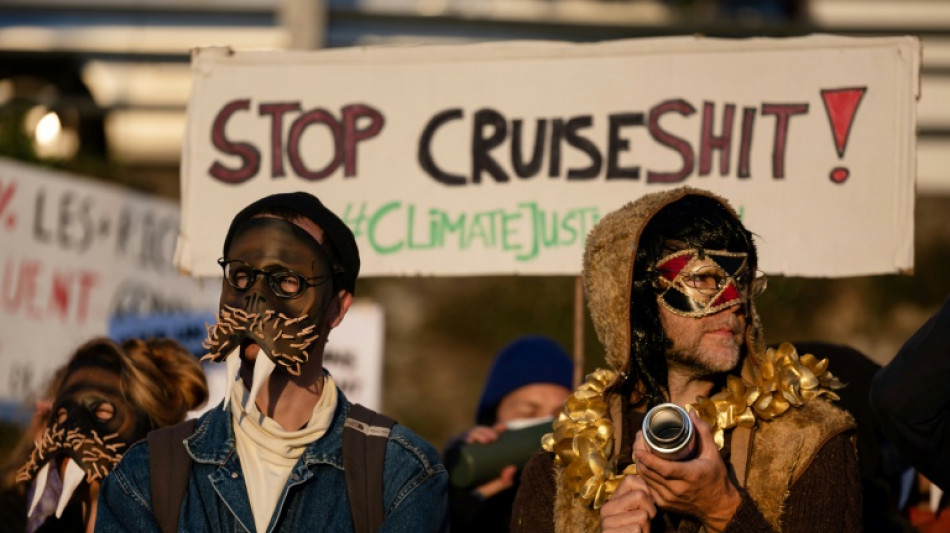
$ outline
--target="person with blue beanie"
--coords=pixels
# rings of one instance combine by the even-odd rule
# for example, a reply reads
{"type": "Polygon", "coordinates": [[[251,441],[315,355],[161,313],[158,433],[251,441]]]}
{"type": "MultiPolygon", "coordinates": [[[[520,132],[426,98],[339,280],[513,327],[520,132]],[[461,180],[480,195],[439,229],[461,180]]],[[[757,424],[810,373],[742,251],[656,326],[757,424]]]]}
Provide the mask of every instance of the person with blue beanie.
{"type": "MultiPolygon", "coordinates": [[[[573,362],[565,350],[555,340],[539,335],[527,335],[518,338],[502,348],[496,355],[485,382],[475,415],[475,426],[452,440],[445,451],[446,462],[464,445],[474,443],[486,444],[497,441],[500,434],[508,430],[555,416],[572,390],[573,362]]],[[[455,487],[450,488],[451,527],[453,532],[482,531],[508,531],[512,505],[517,488],[518,466],[508,465],[501,470],[496,478],[472,489],[455,487]]]]}
{"type": "MultiPolygon", "coordinates": [[[[527,335],[514,340],[499,351],[490,370],[480,398],[476,414],[476,424],[486,426],[493,426],[498,420],[498,410],[503,400],[513,392],[524,387],[532,386],[532,390],[547,390],[543,385],[550,385],[566,389],[572,389],[573,362],[561,346],[551,339],[538,335],[527,335]]],[[[540,405],[535,401],[542,413],[534,413],[535,417],[553,415],[545,409],[549,405],[540,405]]],[[[559,408],[563,402],[563,398],[556,403],[555,409],[559,408]]],[[[533,418],[530,416],[520,416],[517,418],[533,418]]]]}

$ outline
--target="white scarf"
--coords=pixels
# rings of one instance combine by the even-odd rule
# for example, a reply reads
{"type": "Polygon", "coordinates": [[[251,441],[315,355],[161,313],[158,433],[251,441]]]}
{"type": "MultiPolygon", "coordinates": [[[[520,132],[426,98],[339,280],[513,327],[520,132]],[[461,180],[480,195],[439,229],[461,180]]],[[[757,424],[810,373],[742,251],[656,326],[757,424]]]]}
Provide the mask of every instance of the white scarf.
{"type": "Polygon", "coordinates": [[[237,451],[245,478],[245,484],[257,532],[263,532],[267,530],[278,499],[293,467],[308,445],[324,435],[332,421],[338,400],[336,386],[328,374],[324,379],[323,391],[307,424],[302,429],[290,431],[286,430],[276,421],[260,413],[254,402],[249,402],[249,409],[245,411],[244,406],[249,393],[243,385],[233,386],[230,407],[237,451]]]}

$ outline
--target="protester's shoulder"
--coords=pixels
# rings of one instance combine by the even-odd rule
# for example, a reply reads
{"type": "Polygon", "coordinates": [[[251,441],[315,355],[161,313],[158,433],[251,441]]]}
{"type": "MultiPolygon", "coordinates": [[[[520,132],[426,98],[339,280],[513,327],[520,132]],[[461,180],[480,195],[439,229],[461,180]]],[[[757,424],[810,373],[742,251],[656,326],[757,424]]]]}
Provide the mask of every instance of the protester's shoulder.
{"type": "MultiPolygon", "coordinates": [[[[779,445],[786,450],[795,450],[793,456],[802,458],[813,457],[828,443],[838,437],[850,439],[856,428],[854,418],[847,412],[823,398],[814,398],[801,406],[790,408],[780,416],[770,421],[761,421],[756,430],[756,447],[767,453],[775,452],[774,446],[779,445]]],[[[800,472],[810,461],[801,461],[796,471],[800,472]]]]}
{"type": "MultiPolygon", "coordinates": [[[[149,437],[147,436],[132,445],[123,455],[121,460],[114,471],[118,473],[132,483],[139,486],[148,486],[150,478],[149,474],[150,468],[150,456],[149,437]]],[[[209,413],[206,413],[194,422],[195,426],[200,426],[204,420],[208,417],[209,413]]],[[[186,422],[183,422],[179,425],[173,427],[185,427],[186,422]]],[[[152,431],[168,431],[172,426],[159,430],[152,431]]]]}
{"type": "MultiPolygon", "coordinates": [[[[433,446],[427,441],[407,427],[396,422],[391,428],[386,447],[386,465],[387,475],[395,473],[397,470],[403,472],[403,476],[412,477],[421,473],[424,478],[446,472],[445,468],[441,461],[441,456],[433,446]]],[[[353,404],[348,400],[343,392],[338,387],[339,417],[350,417],[353,404]]]]}
{"type": "Polygon", "coordinates": [[[798,408],[792,408],[775,420],[781,424],[789,426],[790,431],[808,429],[826,437],[854,430],[856,426],[854,418],[849,412],[821,396],[806,402],[798,408]]]}
{"type": "Polygon", "coordinates": [[[419,467],[427,471],[439,470],[444,471],[440,455],[432,444],[405,426],[397,423],[392,428],[387,448],[387,454],[395,454],[417,463],[419,467]]]}
{"type": "Polygon", "coordinates": [[[149,458],[149,448],[147,439],[142,439],[130,447],[123,456],[119,463],[106,479],[120,484],[127,492],[131,490],[140,493],[144,493],[149,490],[150,479],[149,458]]]}

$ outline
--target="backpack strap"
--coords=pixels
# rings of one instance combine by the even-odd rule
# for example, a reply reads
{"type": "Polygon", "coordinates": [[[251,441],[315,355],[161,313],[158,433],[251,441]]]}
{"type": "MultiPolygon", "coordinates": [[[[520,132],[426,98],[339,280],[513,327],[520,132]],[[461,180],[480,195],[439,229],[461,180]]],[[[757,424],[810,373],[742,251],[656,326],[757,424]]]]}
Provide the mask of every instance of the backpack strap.
{"type": "Polygon", "coordinates": [[[152,511],[163,533],[176,533],[178,529],[180,512],[187,488],[188,479],[192,464],[192,459],[182,442],[195,431],[196,419],[189,419],[179,424],[154,430],[148,433],[150,481],[152,511]]]}
{"type": "Polygon", "coordinates": [[[356,404],[351,407],[345,422],[343,433],[343,456],[346,487],[355,533],[372,533],[378,531],[384,520],[383,483],[383,471],[386,447],[391,429],[395,423],[393,419],[356,404]]]}

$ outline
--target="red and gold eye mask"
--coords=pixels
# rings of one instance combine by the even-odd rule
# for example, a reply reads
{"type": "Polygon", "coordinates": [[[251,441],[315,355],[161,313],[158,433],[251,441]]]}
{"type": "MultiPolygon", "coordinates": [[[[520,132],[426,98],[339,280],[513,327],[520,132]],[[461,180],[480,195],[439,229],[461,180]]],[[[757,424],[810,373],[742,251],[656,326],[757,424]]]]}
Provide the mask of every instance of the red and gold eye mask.
{"type": "Polygon", "coordinates": [[[655,267],[657,288],[661,290],[657,297],[658,303],[677,315],[697,318],[713,314],[730,307],[740,305],[750,298],[761,294],[765,287],[765,276],[755,277],[748,264],[748,253],[690,248],[672,253],[658,260],[655,267]]]}

